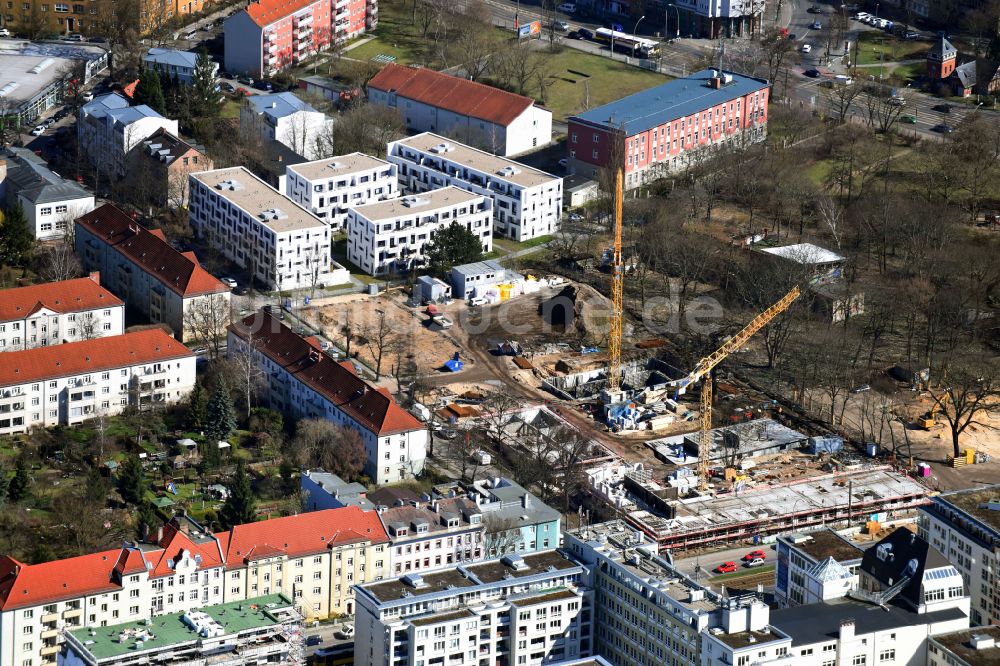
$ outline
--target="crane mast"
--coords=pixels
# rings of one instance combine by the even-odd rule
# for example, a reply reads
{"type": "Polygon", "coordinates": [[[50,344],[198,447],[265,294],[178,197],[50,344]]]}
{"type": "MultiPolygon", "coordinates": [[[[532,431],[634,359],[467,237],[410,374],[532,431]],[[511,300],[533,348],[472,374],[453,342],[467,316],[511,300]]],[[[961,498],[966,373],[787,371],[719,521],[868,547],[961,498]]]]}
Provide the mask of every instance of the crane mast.
{"type": "Polygon", "coordinates": [[[607,387],[609,395],[615,395],[621,389],[621,359],[623,328],[623,289],[624,271],[622,255],[622,170],[616,171],[614,203],[614,246],[612,266],[612,311],[610,321],[609,344],[609,363],[607,387]]]}

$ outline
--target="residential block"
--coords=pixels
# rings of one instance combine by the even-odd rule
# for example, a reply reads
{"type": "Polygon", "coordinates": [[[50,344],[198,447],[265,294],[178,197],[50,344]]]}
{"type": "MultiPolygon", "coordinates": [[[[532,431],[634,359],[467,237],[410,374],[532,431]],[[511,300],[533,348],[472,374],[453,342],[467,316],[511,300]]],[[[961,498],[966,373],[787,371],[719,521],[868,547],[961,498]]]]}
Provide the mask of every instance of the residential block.
{"type": "Polygon", "coordinates": [[[294,289],[332,284],[331,263],[331,231],[322,221],[242,166],[190,174],[189,221],[197,236],[273,290],[294,289]]]}
{"type": "Polygon", "coordinates": [[[214,169],[214,162],[203,150],[162,129],[146,139],[131,152],[131,164],[127,181],[134,187],[141,188],[153,198],[172,208],[187,208],[189,196],[189,174],[214,169]]]}
{"type": "Polygon", "coordinates": [[[93,272],[88,277],[15,288],[0,291],[0,352],[21,350],[119,335],[124,332],[124,302],[100,285],[100,272],[93,272]]]}
{"type": "Polygon", "coordinates": [[[492,200],[488,197],[451,186],[442,188],[350,208],[347,215],[348,260],[373,276],[419,267],[426,263],[426,246],[440,230],[457,223],[480,239],[483,253],[492,250],[492,200]]]}
{"type": "Polygon", "coordinates": [[[346,155],[286,166],[285,194],[303,207],[309,210],[333,230],[339,230],[345,227],[349,207],[395,198],[399,193],[397,166],[381,159],[357,152],[346,155]]]}
{"type": "Polygon", "coordinates": [[[488,197],[492,200],[494,234],[521,241],[556,232],[560,223],[562,207],[562,179],[533,168],[459,143],[429,132],[390,143],[387,150],[388,160],[399,166],[399,181],[408,192],[421,192],[451,186],[488,197]]]}
{"type": "Polygon", "coordinates": [[[140,313],[150,321],[168,325],[180,341],[196,339],[199,334],[192,320],[201,314],[220,317],[220,330],[228,320],[230,289],[204,269],[193,252],[179,252],[168,242],[161,230],[147,230],[113,204],[106,204],[75,221],[75,247],[77,256],[88,270],[100,272],[110,291],[120,297],[130,309],[140,313]]]}
{"type": "Polygon", "coordinates": [[[195,381],[195,355],[159,328],[119,335],[4,353],[0,369],[0,435],[24,433],[33,428],[60,425],[74,425],[99,415],[115,415],[130,405],[167,404],[179,401],[192,389],[195,381]]]}
{"type": "Polygon", "coordinates": [[[92,166],[106,178],[125,176],[127,169],[127,156],[136,146],[159,130],[164,129],[173,134],[178,135],[178,121],[165,118],[147,105],[130,106],[129,101],[117,93],[110,93],[96,98],[81,107],[77,124],[78,142],[92,166]]]}
{"type": "Polygon", "coordinates": [[[240,131],[245,139],[258,140],[266,144],[272,141],[279,142],[307,160],[315,160],[326,154],[325,147],[328,140],[328,129],[332,121],[322,113],[289,91],[271,94],[251,95],[245,97],[240,112],[240,131]]]}
{"type": "Polygon", "coordinates": [[[36,240],[51,240],[64,237],[71,226],[73,218],[93,210],[95,203],[94,195],[73,181],[63,178],[49,169],[44,160],[25,148],[8,147],[5,152],[0,152],[0,202],[10,206],[19,203],[32,234],[36,240]]]}

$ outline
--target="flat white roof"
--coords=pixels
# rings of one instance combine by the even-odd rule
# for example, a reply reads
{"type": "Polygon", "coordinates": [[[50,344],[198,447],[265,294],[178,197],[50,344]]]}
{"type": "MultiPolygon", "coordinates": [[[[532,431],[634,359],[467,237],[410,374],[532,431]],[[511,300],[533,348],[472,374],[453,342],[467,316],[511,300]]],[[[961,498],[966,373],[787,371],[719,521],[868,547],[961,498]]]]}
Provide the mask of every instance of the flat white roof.
{"type": "Polygon", "coordinates": [[[9,103],[15,108],[32,99],[50,85],[60,78],[60,73],[67,71],[74,61],[67,58],[15,54],[0,50],[0,104],[9,103]]]}
{"type": "Polygon", "coordinates": [[[395,142],[435,156],[461,164],[478,171],[489,174],[494,178],[525,187],[533,187],[561,179],[561,178],[515,161],[480,150],[430,132],[426,132],[395,142]],[[433,150],[443,146],[441,151],[433,150]]]}
{"type": "Polygon", "coordinates": [[[483,199],[483,195],[471,193],[455,187],[451,186],[435,190],[354,207],[355,212],[369,220],[374,221],[386,220],[415,215],[429,214],[442,209],[448,209],[457,205],[483,199]]]}
{"type": "Polygon", "coordinates": [[[842,262],[846,258],[833,252],[810,243],[802,243],[781,247],[765,248],[761,251],[805,265],[811,265],[842,262]]]}
{"type": "Polygon", "coordinates": [[[293,201],[260,179],[243,166],[195,173],[190,175],[203,183],[219,195],[245,211],[257,220],[277,233],[321,227],[325,226],[319,219],[293,201]]]}
{"type": "Polygon", "coordinates": [[[388,161],[359,152],[349,154],[326,159],[307,162],[288,166],[286,171],[292,171],[310,181],[315,181],[330,178],[335,178],[388,165],[388,161]]]}

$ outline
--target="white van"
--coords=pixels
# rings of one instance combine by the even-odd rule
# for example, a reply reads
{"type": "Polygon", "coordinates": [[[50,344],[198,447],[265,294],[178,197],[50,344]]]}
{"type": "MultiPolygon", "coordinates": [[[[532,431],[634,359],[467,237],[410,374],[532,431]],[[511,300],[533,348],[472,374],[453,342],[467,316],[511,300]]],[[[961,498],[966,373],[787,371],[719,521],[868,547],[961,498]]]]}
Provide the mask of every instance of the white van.
{"type": "Polygon", "coordinates": [[[575,13],[576,9],[576,5],[573,3],[563,3],[558,5],[557,9],[562,12],[569,14],[575,13]]]}

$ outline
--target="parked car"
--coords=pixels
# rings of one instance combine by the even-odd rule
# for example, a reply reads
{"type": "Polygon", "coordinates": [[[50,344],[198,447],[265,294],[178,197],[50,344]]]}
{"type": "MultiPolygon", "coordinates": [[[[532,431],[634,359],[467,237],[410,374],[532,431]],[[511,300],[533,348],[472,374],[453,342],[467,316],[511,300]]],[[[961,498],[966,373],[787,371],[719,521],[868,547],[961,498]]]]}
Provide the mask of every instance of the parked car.
{"type": "Polygon", "coordinates": [[[31,135],[35,136],[39,136],[43,134],[46,129],[45,125],[38,125],[30,131],[31,135]]]}
{"type": "Polygon", "coordinates": [[[0,28],[0,37],[11,37],[11,34],[9,30],[5,28],[0,28]]]}
{"type": "Polygon", "coordinates": [[[954,128],[946,124],[938,124],[930,128],[934,132],[945,134],[949,134],[955,132],[954,128]]]}
{"type": "Polygon", "coordinates": [[[763,550],[757,549],[746,554],[742,559],[745,561],[751,561],[755,559],[759,559],[763,560],[766,559],[766,554],[763,550]]]}
{"type": "Polygon", "coordinates": [[[721,574],[730,573],[737,571],[737,565],[734,561],[729,561],[721,564],[715,568],[716,572],[721,574]]]}
{"type": "Polygon", "coordinates": [[[811,45],[807,44],[803,44],[800,49],[802,53],[806,53],[806,54],[810,53],[812,48],[811,45]]]}
{"type": "Polygon", "coordinates": [[[582,222],[585,218],[579,213],[574,212],[569,214],[568,219],[572,222],[582,222]]]}
{"type": "Polygon", "coordinates": [[[841,85],[849,85],[853,83],[853,79],[846,75],[838,74],[833,79],[834,83],[841,85]]]}
{"type": "Polygon", "coordinates": [[[804,75],[810,78],[819,78],[823,74],[817,69],[813,68],[805,71],[804,75]]]}
{"type": "Polygon", "coordinates": [[[231,94],[236,93],[236,87],[229,83],[224,81],[220,84],[220,88],[223,92],[231,94]]]}
{"type": "Polygon", "coordinates": [[[820,21],[816,20],[811,24],[811,28],[814,30],[818,30],[822,29],[822,25],[820,21]]]}
{"type": "Polygon", "coordinates": [[[250,85],[250,86],[254,85],[254,79],[246,75],[238,77],[237,82],[244,85],[250,85]]]}
{"type": "Polygon", "coordinates": [[[558,5],[557,9],[562,12],[569,14],[575,13],[576,9],[576,5],[573,3],[563,3],[558,5]]]}
{"type": "Polygon", "coordinates": [[[89,102],[93,100],[94,96],[93,92],[85,92],[81,95],[81,99],[85,102],[89,102]]]}
{"type": "Polygon", "coordinates": [[[854,394],[870,391],[870,385],[866,384],[862,384],[851,389],[851,393],[854,394]]]}
{"type": "Polygon", "coordinates": [[[350,638],[354,637],[355,633],[355,628],[353,624],[349,624],[345,623],[339,629],[336,633],[343,638],[350,638]]]}
{"type": "Polygon", "coordinates": [[[233,293],[241,296],[249,294],[249,288],[246,286],[238,286],[233,289],[233,293]]]}
{"type": "Polygon", "coordinates": [[[747,561],[745,565],[749,568],[761,566],[765,564],[765,560],[761,558],[754,558],[754,559],[747,561]]]}
{"type": "Polygon", "coordinates": [[[568,162],[567,158],[562,158],[558,161],[558,165],[564,169],[568,167],[568,162]]]}
{"type": "Polygon", "coordinates": [[[264,80],[260,80],[253,83],[253,87],[263,91],[269,92],[273,90],[273,84],[269,81],[264,80]]]}
{"type": "Polygon", "coordinates": [[[224,284],[227,285],[230,289],[234,289],[238,287],[238,284],[236,280],[230,277],[222,277],[218,279],[224,284]]]}
{"type": "Polygon", "coordinates": [[[904,33],[903,38],[907,40],[914,40],[920,38],[920,34],[912,31],[908,31],[904,33]]]}
{"type": "Polygon", "coordinates": [[[559,20],[553,21],[552,26],[554,30],[562,32],[569,32],[569,25],[567,22],[559,20]]]}

